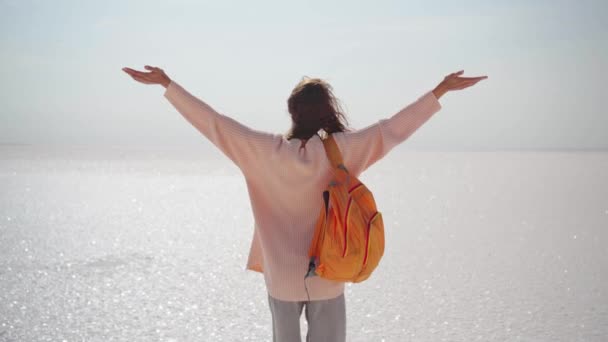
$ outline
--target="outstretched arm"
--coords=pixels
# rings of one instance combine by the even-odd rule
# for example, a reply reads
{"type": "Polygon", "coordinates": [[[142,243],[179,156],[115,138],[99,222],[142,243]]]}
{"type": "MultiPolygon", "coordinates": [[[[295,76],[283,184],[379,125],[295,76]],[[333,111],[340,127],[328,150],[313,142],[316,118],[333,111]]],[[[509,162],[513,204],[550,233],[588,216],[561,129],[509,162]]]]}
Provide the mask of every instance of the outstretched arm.
{"type": "Polygon", "coordinates": [[[145,67],[152,72],[146,73],[140,72],[127,68],[122,69],[138,81],[147,84],[160,84],[166,88],[164,95],[180,114],[217,147],[243,171],[264,160],[264,156],[269,154],[273,146],[275,135],[250,128],[229,117],[219,113],[206,103],[191,94],[175,81],[170,79],[161,69],[149,66],[145,67]]]}
{"type": "Polygon", "coordinates": [[[352,132],[346,132],[336,135],[342,142],[346,166],[352,168],[351,172],[358,174],[364,171],[383,157],[392,149],[407,139],[436,113],[442,108],[439,98],[449,91],[463,89],[473,85],[488,76],[467,78],[459,76],[464,72],[460,71],[447,76],[434,89],[427,92],[411,103],[390,117],[382,119],[362,129],[352,132]]]}

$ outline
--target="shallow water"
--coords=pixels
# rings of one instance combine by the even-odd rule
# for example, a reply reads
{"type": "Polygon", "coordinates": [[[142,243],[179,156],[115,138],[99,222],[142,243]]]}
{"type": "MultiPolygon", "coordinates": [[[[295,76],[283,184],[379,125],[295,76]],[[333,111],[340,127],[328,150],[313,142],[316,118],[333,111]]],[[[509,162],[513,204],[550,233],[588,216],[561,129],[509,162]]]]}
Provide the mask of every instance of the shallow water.
{"type": "MultiPolygon", "coordinates": [[[[0,341],[268,341],[271,337],[271,322],[262,275],[244,270],[253,224],[244,179],[227,158],[214,154],[159,151],[128,151],[83,148],[59,149],[7,146],[0,148],[0,341]]],[[[397,150],[360,177],[375,193],[378,206],[383,213],[387,235],[386,254],[374,275],[364,283],[346,286],[347,341],[608,341],[608,162],[608,153],[574,152],[414,152],[397,150]]],[[[303,336],[307,325],[302,317],[303,336]]]]}

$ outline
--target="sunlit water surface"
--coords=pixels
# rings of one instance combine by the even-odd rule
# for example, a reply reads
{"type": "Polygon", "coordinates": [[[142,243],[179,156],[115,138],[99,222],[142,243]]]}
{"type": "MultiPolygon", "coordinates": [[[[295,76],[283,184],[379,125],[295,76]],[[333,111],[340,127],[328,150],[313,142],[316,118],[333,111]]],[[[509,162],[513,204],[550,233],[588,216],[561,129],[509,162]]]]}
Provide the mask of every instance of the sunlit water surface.
{"type": "MultiPolygon", "coordinates": [[[[0,341],[270,341],[271,333],[270,314],[262,275],[244,270],[254,222],[243,177],[229,159],[217,154],[81,148],[67,149],[7,146],[0,148],[0,341]]],[[[387,240],[385,256],[375,274],[365,283],[346,286],[347,341],[608,341],[608,153],[574,152],[416,152],[397,150],[360,176],[375,194],[378,206],[384,215],[387,240]]],[[[307,324],[302,316],[302,333],[304,337],[307,324]]]]}

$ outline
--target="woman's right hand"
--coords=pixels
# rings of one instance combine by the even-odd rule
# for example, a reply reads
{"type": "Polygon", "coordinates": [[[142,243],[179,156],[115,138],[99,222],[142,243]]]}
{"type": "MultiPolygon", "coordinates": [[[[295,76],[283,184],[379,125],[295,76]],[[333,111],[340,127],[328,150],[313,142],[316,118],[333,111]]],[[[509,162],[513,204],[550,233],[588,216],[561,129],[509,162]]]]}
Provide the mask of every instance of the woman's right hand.
{"type": "Polygon", "coordinates": [[[144,69],[150,70],[150,72],[144,72],[131,69],[126,67],[121,69],[125,72],[131,76],[135,80],[141,83],[148,84],[160,84],[164,87],[167,88],[171,81],[171,79],[167,76],[163,70],[159,68],[146,65],[144,69]]]}
{"type": "Polygon", "coordinates": [[[446,92],[456,90],[467,88],[475,84],[481,80],[488,78],[487,76],[473,77],[459,77],[463,74],[464,70],[463,70],[447,75],[442,82],[433,89],[433,92],[437,99],[444,95],[446,92]]]}

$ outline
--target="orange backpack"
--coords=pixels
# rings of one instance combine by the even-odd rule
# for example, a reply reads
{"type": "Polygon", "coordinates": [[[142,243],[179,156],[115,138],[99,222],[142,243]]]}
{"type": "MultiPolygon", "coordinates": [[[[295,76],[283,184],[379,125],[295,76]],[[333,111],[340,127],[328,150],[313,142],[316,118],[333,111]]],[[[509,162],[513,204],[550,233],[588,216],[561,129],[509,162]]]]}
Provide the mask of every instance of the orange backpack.
{"type": "Polygon", "coordinates": [[[377,209],[372,193],[366,186],[347,170],[343,163],[341,154],[333,137],[330,133],[323,142],[326,153],[331,163],[334,174],[323,194],[324,205],[321,209],[316,225],[313,239],[309,249],[310,264],[305,278],[316,275],[329,280],[357,283],[366,280],[377,266],[384,252],[384,227],[381,213],[377,209]]]}

